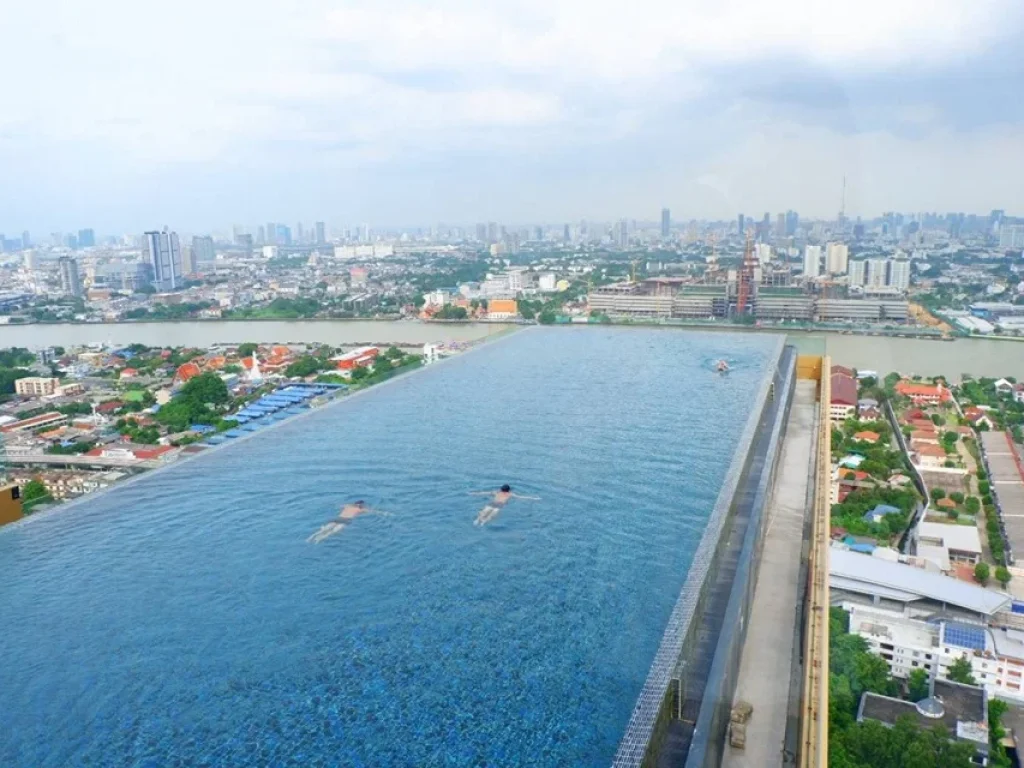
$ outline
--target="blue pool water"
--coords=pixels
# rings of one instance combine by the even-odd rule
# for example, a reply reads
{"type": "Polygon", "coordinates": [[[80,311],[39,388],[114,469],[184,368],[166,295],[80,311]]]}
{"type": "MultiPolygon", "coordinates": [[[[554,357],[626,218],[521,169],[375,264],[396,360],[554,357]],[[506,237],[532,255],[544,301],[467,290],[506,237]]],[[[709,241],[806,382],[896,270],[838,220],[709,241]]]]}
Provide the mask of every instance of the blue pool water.
{"type": "Polygon", "coordinates": [[[62,766],[604,766],[611,761],[685,576],[774,342],[768,338],[658,330],[533,329],[135,482],[88,501],[0,530],[2,660],[0,664],[0,764],[6,768],[62,766]],[[359,497],[392,514],[361,518],[341,534],[315,547],[304,541],[345,502],[359,497]],[[467,493],[507,483],[541,501],[515,501],[486,529],[471,524],[484,499],[467,493]],[[725,355],[733,364],[727,377],[713,373],[713,361],[725,355]]]}

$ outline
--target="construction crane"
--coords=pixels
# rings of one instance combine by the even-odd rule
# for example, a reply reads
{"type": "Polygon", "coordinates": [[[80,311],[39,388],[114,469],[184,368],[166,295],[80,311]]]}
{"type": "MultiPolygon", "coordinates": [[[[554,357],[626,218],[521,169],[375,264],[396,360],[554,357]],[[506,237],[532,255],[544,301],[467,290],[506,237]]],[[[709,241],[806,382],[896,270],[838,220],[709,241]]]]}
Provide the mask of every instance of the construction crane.
{"type": "Polygon", "coordinates": [[[737,314],[745,314],[751,309],[750,305],[754,297],[756,278],[755,270],[759,264],[754,254],[753,241],[748,233],[746,242],[743,260],[739,272],[738,281],[737,314]]]}

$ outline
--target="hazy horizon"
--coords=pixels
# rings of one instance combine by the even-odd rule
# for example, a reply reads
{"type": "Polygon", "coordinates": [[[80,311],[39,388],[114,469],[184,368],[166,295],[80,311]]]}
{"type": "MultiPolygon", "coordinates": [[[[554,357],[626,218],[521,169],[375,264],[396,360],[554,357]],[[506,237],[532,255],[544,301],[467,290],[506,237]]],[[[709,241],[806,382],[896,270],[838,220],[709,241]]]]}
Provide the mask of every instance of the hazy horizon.
{"type": "Polygon", "coordinates": [[[804,218],[835,218],[845,174],[847,216],[871,218],[885,211],[1024,212],[1024,105],[1015,95],[1024,79],[1024,58],[1019,53],[1024,6],[1016,0],[904,0],[866,0],[841,7],[804,0],[781,2],[509,0],[483,7],[461,0],[418,3],[315,0],[293,8],[262,1],[180,2],[166,9],[113,0],[79,6],[43,0],[8,8],[9,39],[0,51],[0,66],[10,74],[0,119],[0,160],[7,180],[0,195],[0,231],[13,238],[28,229],[37,243],[52,231],[92,227],[99,233],[138,232],[165,224],[179,231],[203,232],[269,220],[287,223],[430,222],[552,222],[654,220],[668,206],[676,220],[730,218],[794,209],[804,218]]]}

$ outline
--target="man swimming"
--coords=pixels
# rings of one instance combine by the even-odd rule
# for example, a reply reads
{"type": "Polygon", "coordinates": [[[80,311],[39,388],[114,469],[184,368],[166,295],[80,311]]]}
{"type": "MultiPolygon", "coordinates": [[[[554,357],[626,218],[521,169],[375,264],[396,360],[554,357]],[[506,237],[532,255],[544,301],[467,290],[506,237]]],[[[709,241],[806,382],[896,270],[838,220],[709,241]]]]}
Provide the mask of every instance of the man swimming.
{"type": "Polygon", "coordinates": [[[473,495],[491,495],[491,499],[479,512],[474,524],[480,526],[485,525],[496,517],[504,506],[513,498],[517,498],[523,500],[539,500],[539,497],[516,494],[512,492],[510,485],[504,484],[495,492],[487,491],[473,492],[473,495]]]}
{"type": "Polygon", "coordinates": [[[357,517],[361,515],[376,512],[367,506],[364,501],[360,500],[344,506],[339,514],[338,518],[324,525],[307,539],[308,542],[316,544],[335,534],[339,533],[357,517]]]}

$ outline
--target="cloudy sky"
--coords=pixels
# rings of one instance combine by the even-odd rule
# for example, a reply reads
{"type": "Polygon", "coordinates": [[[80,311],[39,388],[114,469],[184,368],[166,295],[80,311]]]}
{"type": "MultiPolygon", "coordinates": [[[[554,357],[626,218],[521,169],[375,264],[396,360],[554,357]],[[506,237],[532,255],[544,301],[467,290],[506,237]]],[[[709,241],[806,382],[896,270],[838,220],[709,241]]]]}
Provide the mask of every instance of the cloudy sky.
{"type": "Polygon", "coordinates": [[[986,212],[995,207],[1024,216],[1024,4],[1019,0],[442,0],[422,4],[400,0],[183,0],[158,4],[127,0],[6,2],[0,114],[0,232],[71,230],[88,225],[108,234],[164,225],[192,232],[260,221],[402,224],[488,220],[523,223],[628,217],[654,219],[666,204],[677,218],[728,217],[794,208],[805,216],[835,216],[843,175],[848,176],[847,212],[871,216],[890,209],[986,212]]]}

